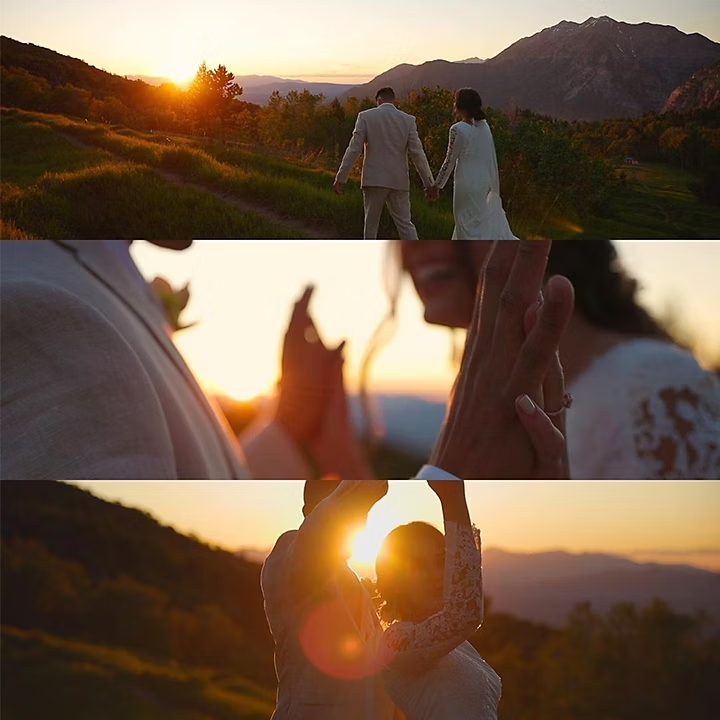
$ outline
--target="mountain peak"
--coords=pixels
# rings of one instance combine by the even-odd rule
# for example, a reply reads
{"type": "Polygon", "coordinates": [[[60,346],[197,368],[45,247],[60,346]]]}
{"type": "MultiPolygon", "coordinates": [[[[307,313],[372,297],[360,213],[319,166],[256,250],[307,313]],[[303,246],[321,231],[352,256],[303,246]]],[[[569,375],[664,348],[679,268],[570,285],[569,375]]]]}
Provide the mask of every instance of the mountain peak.
{"type": "Polygon", "coordinates": [[[599,23],[614,24],[619,24],[615,20],[607,16],[602,16],[598,18],[591,17],[581,24],[580,27],[593,27],[599,23]]]}

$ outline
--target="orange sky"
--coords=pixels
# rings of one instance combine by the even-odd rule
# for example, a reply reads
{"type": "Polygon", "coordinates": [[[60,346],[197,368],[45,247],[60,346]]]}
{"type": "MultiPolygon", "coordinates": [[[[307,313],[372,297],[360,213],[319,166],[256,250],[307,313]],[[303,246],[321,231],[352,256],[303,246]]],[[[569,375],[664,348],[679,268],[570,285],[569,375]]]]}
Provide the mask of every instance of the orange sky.
{"type": "MultiPolygon", "coordinates": [[[[143,242],[134,243],[132,251],[148,279],[162,273],[177,287],[189,281],[192,295],[185,320],[197,320],[199,325],[176,335],[176,341],[198,376],[210,388],[218,389],[241,400],[270,390],[277,379],[280,343],[292,304],[308,282],[317,286],[312,308],[322,334],[328,342],[348,341],[347,370],[350,386],[354,386],[359,363],[372,332],[388,308],[381,281],[385,243],[378,241],[200,241],[183,253],[162,250],[143,242]]],[[[707,359],[720,357],[720,327],[716,308],[720,306],[720,285],[717,281],[717,269],[720,265],[720,241],[619,241],[618,248],[632,273],[642,281],[644,302],[661,313],[672,307],[707,359]]],[[[397,335],[374,363],[371,386],[377,391],[426,395],[444,399],[452,385],[455,373],[450,361],[451,337],[447,330],[424,324],[422,309],[411,286],[406,284],[401,297],[397,335]]]]}

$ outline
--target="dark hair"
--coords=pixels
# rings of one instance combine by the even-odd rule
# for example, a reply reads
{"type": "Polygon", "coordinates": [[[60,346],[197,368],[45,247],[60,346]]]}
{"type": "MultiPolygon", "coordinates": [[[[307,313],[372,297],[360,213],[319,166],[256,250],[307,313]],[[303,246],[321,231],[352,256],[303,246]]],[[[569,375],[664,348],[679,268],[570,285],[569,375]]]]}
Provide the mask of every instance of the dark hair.
{"type": "Polygon", "coordinates": [[[629,275],[621,265],[616,248],[611,240],[567,240],[553,242],[548,262],[547,276],[563,275],[571,281],[575,289],[575,307],[580,316],[591,325],[607,330],[634,335],[670,340],[670,336],[645,308],[638,302],[639,283],[629,275]]]}
{"type": "Polygon", "coordinates": [[[471,88],[462,88],[456,92],[455,101],[455,107],[460,111],[469,114],[474,120],[478,121],[486,119],[486,115],[482,107],[483,105],[480,94],[475,90],[471,88]]]}
{"type": "Polygon", "coordinates": [[[421,564],[427,560],[418,555],[417,548],[433,544],[437,546],[439,552],[445,552],[445,536],[431,524],[417,521],[397,527],[386,537],[376,559],[376,589],[383,603],[381,607],[381,618],[385,622],[408,619],[410,599],[406,591],[406,570],[414,564],[421,564]]]}
{"type": "Polygon", "coordinates": [[[395,94],[394,90],[390,87],[384,87],[379,89],[375,97],[376,101],[380,99],[386,102],[393,102],[395,99],[395,94]]]}

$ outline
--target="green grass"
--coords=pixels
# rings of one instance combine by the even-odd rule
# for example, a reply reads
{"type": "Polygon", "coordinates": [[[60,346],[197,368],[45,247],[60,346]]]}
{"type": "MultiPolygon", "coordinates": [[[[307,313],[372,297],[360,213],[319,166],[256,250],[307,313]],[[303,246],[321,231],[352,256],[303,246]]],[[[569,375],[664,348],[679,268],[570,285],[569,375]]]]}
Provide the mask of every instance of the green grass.
{"type": "Polygon", "coordinates": [[[8,182],[21,187],[26,187],[35,183],[47,173],[68,172],[101,165],[113,159],[110,154],[101,150],[84,149],[78,147],[46,125],[36,121],[27,121],[17,115],[3,113],[2,128],[2,141],[0,145],[0,177],[3,182],[8,182]]]}
{"type": "MultiPolygon", "coordinates": [[[[292,163],[273,154],[185,136],[167,136],[38,113],[3,110],[3,180],[12,185],[3,193],[12,200],[8,210],[3,209],[3,219],[21,232],[50,237],[130,237],[167,236],[244,238],[297,237],[323,233],[342,240],[361,237],[364,210],[358,179],[350,180],[342,197],[332,191],[333,172],[292,163]],[[237,209],[208,192],[175,186],[159,174],[164,172],[188,182],[269,211],[277,222],[237,209]],[[76,205],[84,202],[93,206],[92,217],[76,205]],[[73,145],[64,135],[91,146],[92,150],[73,145]],[[117,198],[112,192],[111,183],[119,182],[117,198]],[[21,199],[14,186],[28,191],[21,199]]],[[[508,214],[515,233],[520,237],[545,236],[556,238],[717,238],[720,226],[720,209],[700,204],[687,187],[696,178],[691,174],[666,165],[626,166],[627,182],[609,200],[605,211],[594,217],[556,217],[550,211],[541,226],[523,216],[521,199],[513,199],[518,209],[508,214]]],[[[421,239],[450,238],[453,227],[451,190],[444,193],[438,203],[427,204],[420,189],[411,190],[412,215],[421,239]]],[[[380,238],[398,237],[386,211],[380,225],[380,238]]]]}
{"type": "Polygon", "coordinates": [[[265,688],[243,678],[196,668],[185,668],[141,658],[123,650],[68,640],[37,631],[28,631],[5,626],[2,630],[3,684],[2,710],[4,720],[128,720],[268,720],[274,708],[274,689],[265,688]]]}
{"type": "Polygon", "coordinates": [[[219,238],[260,239],[308,237],[304,232],[281,223],[269,221],[259,213],[243,211],[214,196],[211,192],[171,183],[152,167],[166,148],[148,141],[109,135],[102,127],[76,122],[60,117],[10,111],[3,113],[3,150],[5,154],[3,161],[2,212],[3,231],[45,238],[219,238]],[[134,154],[132,161],[118,161],[106,148],[91,150],[75,145],[59,133],[73,126],[78,136],[103,138],[105,144],[120,147],[125,142],[134,154]]]}
{"type": "Polygon", "coordinates": [[[591,218],[584,229],[587,235],[625,239],[716,239],[720,233],[720,208],[700,203],[689,189],[689,185],[697,180],[694,174],[672,166],[656,162],[622,168],[627,175],[627,185],[617,191],[604,218],[591,218]]]}

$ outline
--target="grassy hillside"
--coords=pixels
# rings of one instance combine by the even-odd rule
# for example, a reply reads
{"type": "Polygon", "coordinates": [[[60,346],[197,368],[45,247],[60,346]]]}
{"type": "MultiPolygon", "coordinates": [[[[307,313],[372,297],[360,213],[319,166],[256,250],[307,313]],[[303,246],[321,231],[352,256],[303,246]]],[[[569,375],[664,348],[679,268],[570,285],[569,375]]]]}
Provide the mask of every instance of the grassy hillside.
{"type": "MultiPolygon", "coordinates": [[[[63,116],[2,109],[2,223],[15,232],[43,238],[165,237],[266,238],[357,238],[362,232],[362,196],[356,179],[351,181],[342,197],[332,193],[333,172],[289,162],[274,152],[254,150],[198,138],[136,131],[121,126],[75,120],[63,116]]],[[[653,164],[627,167],[625,185],[612,193],[602,217],[546,219],[545,232],[558,239],[592,237],[685,239],[715,237],[720,226],[720,208],[701,204],[688,188],[695,176],[667,165],[653,164]]],[[[413,216],[421,238],[450,238],[453,225],[450,193],[445,193],[438,204],[427,204],[419,189],[412,188],[413,216]]],[[[386,212],[381,228],[381,237],[396,237],[395,230],[386,212]]],[[[515,231],[522,236],[534,234],[532,223],[520,222],[515,231]]],[[[522,199],[507,197],[517,204],[522,199]]]]}
{"type": "Polygon", "coordinates": [[[230,674],[183,667],[175,663],[144,659],[125,650],[70,640],[45,633],[4,626],[2,630],[3,674],[2,715],[7,720],[146,720],[267,720],[274,708],[274,691],[230,674]]]}
{"type": "Polygon", "coordinates": [[[585,230],[589,234],[621,239],[716,239],[720,231],[720,208],[701,203],[689,188],[698,178],[692,173],[669,164],[657,163],[643,163],[639,165],[625,167],[622,171],[626,176],[626,185],[617,191],[608,209],[608,218],[590,218],[585,230]]]}
{"type": "Polygon", "coordinates": [[[150,136],[144,141],[112,131],[104,126],[69,120],[62,117],[10,110],[2,113],[2,219],[31,236],[46,238],[83,238],[87,239],[152,237],[233,238],[297,238],[309,236],[297,228],[252,210],[240,209],[207,189],[187,184],[197,179],[204,157],[194,158],[192,150],[165,147],[166,139],[150,136]],[[179,171],[178,181],[162,173],[179,171]]]}

